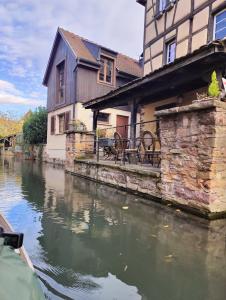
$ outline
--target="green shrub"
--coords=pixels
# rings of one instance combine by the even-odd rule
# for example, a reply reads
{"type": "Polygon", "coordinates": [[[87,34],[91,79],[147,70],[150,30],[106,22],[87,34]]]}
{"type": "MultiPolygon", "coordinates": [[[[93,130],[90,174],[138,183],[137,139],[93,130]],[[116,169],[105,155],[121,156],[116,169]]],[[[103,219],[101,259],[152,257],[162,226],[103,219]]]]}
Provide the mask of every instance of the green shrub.
{"type": "Polygon", "coordinates": [[[208,95],[212,97],[219,97],[220,93],[219,83],[217,79],[217,75],[215,70],[212,74],[211,78],[211,82],[208,89],[208,95]]]}
{"type": "Polygon", "coordinates": [[[35,110],[35,112],[32,112],[29,116],[25,121],[23,127],[24,142],[28,144],[45,144],[47,140],[47,112],[46,108],[42,107],[40,107],[35,110]]]}

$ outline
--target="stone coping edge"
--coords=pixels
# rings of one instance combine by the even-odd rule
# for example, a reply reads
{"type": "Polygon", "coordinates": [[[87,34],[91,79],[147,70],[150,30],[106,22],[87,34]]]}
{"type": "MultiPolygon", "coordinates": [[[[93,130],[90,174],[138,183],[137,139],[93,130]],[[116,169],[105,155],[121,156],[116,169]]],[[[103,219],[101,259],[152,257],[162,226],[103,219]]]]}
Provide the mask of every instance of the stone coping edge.
{"type": "Polygon", "coordinates": [[[128,166],[116,165],[112,165],[102,162],[97,162],[88,160],[84,160],[76,159],[73,161],[76,163],[84,163],[88,165],[98,166],[107,167],[113,169],[121,170],[124,171],[132,173],[141,175],[154,177],[159,178],[160,178],[161,174],[161,172],[156,170],[139,170],[128,166]]]}
{"type": "Polygon", "coordinates": [[[95,133],[93,132],[88,131],[76,130],[69,130],[65,131],[65,134],[76,133],[90,135],[95,135],[95,133]]]}
{"type": "Polygon", "coordinates": [[[216,99],[210,99],[206,100],[201,100],[193,103],[189,105],[178,107],[162,110],[155,113],[156,118],[157,117],[160,117],[169,115],[183,113],[200,110],[203,110],[211,108],[218,108],[225,109],[226,111],[226,103],[216,99]]]}
{"type": "Polygon", "coordinates": [[[93,178],[89,176],[83,175],[77,172],[68,170],[66,168],[65,172],[72,175],[92,181],[98,183],[112,187],[120,190],[125,191],[131,194],[139,196],[145,198],[141,200],[140,199],[140,203],[146,205],[150,205],[152,201],[153,202],[158,203],[162,205],[167,206],[173,210],[174,209],[178,209],[185,213],[202,218],[203,218],[210,221],[220,219],[226,218],[226,211],[220,212],[216,212],[212,213],[209,211],[204,209],[186,205],[179,203],[174,200],[168,198],[164,198],[157,195],[144,193],[130,189],[119,186],[93,178]]]}

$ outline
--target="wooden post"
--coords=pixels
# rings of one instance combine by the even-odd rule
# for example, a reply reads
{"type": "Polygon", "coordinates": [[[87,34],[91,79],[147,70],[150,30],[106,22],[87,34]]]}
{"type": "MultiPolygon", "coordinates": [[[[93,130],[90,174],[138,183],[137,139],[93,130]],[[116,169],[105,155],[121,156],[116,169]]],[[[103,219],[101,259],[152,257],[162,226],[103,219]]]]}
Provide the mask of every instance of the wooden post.
{"type": "Polygon", "coordinates": [[[136,126],[137,120],[137,105],[135,100],[134,99],[131,105],[131,119],[130,126],[131,124],[130,129],[130,138],[132,142],[132,147],[135,148],[136,146],[136,128],[137,124],[136,126]]]}
{"type": "Polygon", "coordinates": [[[93,113],[93,124],[94,140],[94,154],[95,154],[97,149],[96,145],[97,137],[96,133],[97,125],[97,120],[99,111],[98,110],[94,110],[93,113]]]}

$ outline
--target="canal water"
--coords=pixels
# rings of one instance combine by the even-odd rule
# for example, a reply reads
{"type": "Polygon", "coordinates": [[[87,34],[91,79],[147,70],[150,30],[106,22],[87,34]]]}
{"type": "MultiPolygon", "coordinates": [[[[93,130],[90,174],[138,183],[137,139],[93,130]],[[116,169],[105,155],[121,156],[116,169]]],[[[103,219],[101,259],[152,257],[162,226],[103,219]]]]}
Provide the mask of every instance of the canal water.
{"type": "Polygon", "coordinates": [[[226,220],[209,222],[185,214],[178,210],[153,203],[146,205],[139,202],[143,199],[125,193],[118,190],[78,178],[64,173],[63,169],[31,162],[23,162],[11,159],[0,159],[0,211],[4,213],[13,226],[15,230],[25,232],[25,246],[33,262],[47,299],[106,300],[226,300],[226,220]]]}

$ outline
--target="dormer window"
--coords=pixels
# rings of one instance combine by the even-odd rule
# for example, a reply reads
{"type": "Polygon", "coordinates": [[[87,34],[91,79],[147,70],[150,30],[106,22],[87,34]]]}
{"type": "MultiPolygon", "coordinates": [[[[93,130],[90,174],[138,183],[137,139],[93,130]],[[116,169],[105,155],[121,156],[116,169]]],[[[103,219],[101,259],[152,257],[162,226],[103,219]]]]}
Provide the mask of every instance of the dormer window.
{"type": "Polygon", "coordinates": [[[110,58],[103,56],[101,56],[100,61],[100,69],[98,75],[100,83],[101,82],[109,84],[113,84],[114,68],[114,60],[110,58]]]}
{"type": "Polygon", "coordinates": [[[65,99],[65,61],[64,61],[57,65],[57,104],[61,104],[64,103],[65,99]]]}
{"type": "Polygon", "coordinates": [[[215,20],[214,33],[214,39],[222,39],[226,37],[226,9],[222,11],[215,16],[215,20]]]}

